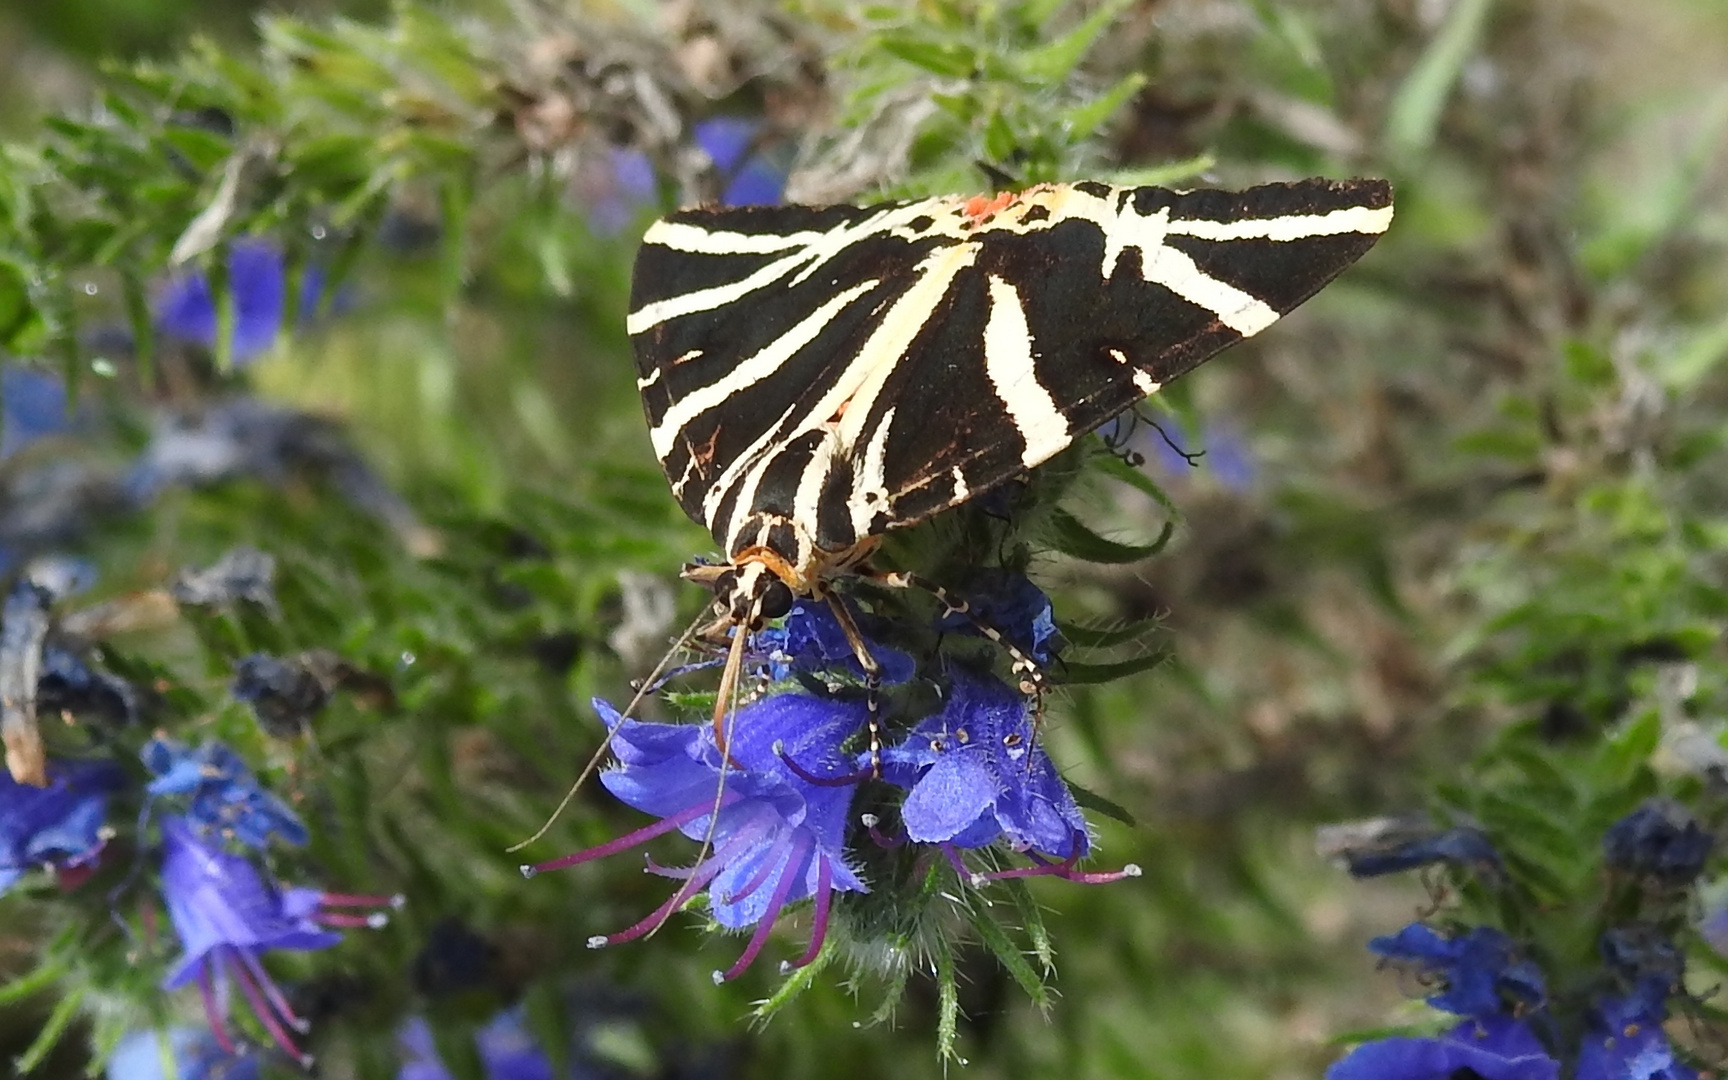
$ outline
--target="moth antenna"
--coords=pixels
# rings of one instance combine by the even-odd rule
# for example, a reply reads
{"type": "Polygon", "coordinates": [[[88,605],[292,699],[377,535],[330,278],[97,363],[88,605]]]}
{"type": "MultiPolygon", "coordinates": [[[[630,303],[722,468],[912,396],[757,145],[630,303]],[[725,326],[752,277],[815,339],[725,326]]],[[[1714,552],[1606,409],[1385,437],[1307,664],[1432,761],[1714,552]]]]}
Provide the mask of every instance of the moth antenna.
{"type": "MultiPolygon", "coordinates": [[[[730,742],[732,726],[737,714],[737,692],[744,648],[748,635],[748,627],[757,621],[760,604],[759,599],[752,603],[748,616],[743,622],[734,625],[734,634],[718,693],[713,721],[720,758],[715,798],[709,815],[708,825],[703,841],[692,866],[699,867],[712,850],[725,790],[728,769],[733,763],[727,748],[730,742]]],[[[651,939],[666,923],[662,921],[645,935],[651,939]]],[[[680,889],[680,893],[697,879],[693,876],[680,889]]],[[[673,909],[681,905],[684,900],[678,900],[673,909]]]]}
{"type": "Polygon", "coordinates": [[[581,788],[594,773],[609,751],[611,742],[624,721],[629,718],[654,685],[654,681],[667,667],[673,658],[688,645],[698,628],[709,617],[705,611],[689,624],[647,677],[641,681],[617,724],[612,726],[577,778],[553,812],[533,835],[522,841],[505,849],[506,853],[513,853],[535,842],[547,832],[567,808],[581,788]]]}

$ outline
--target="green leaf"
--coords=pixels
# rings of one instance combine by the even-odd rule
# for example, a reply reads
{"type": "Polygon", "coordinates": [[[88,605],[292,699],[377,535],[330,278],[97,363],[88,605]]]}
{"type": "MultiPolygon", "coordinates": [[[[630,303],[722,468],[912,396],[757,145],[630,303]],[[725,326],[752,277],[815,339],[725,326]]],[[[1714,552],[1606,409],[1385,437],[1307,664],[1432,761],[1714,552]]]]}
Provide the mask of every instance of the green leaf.
{"type": "Polygon", "coordinates": [[[1149,496],[1161,506],[1170,511],[1173,517],[1179,516],[1176,506],[1165,492],[1145,473],[1112,454],[1100,453],[1091,459],[1091,465],[1105,475],[1123,482],[1149,496]]]}
{"type": "Polygon", "coordinates": [[[1084,809],[1093,810],[1122,824],[1133,827],[1138,824],[1132,814],[1123,807],[1111,800],[1069,780],[1067,784],[1077,803],[1084,809]]]}
{"type": "Polygon", "coordinates": [[[1052,681],[1061,685],[1094,685],[1113,681],[1150,670],[1166,661],[1172,655],[1167,651],[1159,650],[1141,657],[1110,663],[1085,663],[1066,660],[1057,666],[1057,676],[1052,681]]]}
{"type": "Polygon", "coordinates": [[[1396,93],[1389,109],[1384,136],[1393,152],[1413,156],[1425,153],[1433,143],[1445,104],[1481,34],[1492,0],[1458,0],[1448,12],[1442,25],[1396,93]]]}
{"type": "Polygon", "coordinates": [[[1017,54],[1012,61],[1022,78],[1034,84],[1057,85],[1067,79],[1084,58],[1098,38],[1132,0],[1109,0],[1064,35],[1039,48],[1017,54]]]}
{"type": "Polygon", "coordinates": [[[1042,1011],[1048,1010],[1052,1003],[1052,997],[1044,979],[1028,960],[1026,955],[995,920],[990,909],[974,902],[967,907],[971,926],[976,930],[981,941],[1021,988],[1035,1007],[1042,1011]]]}
{"type": "Polygon", "coordinates": [[[45,328],[41,314],[31,299],[27,267],[15,260],[0,254],[0,348],[9,353],[27,355],[39,349],[45,328]]]}
{"type": "Polygon", "coordinates": [[[947,1060],[959,1058],[956,1047],[959,1010],[958,975],[956,962],[948,937],[937,933],[929,944],[932,973],[938,989],[938,1011],[936,1037],[938,1058],[947,1060]]]}
{"type": "Polygon", "coordinates": [[[79,1013],[86,990],[80,987],[70,991],[56,1003],[42,1029],[26,1050],[14,1060],[14,1066],[18,1075],[28,1074],[45,1061],[59,1043],[79,1013]]]}
{"type": "Polygon", "coordinates": [[[1058,628],[1063,638],[1073,645],[1083,648],[1106,649],[1137,641],[1158,628],[1161,623],[1155,616],[1142,619],[1133,620],[1113,628],[1079,625],[1058,620],[1058,628]]]}
{"type": "Polygon", "coordinates": [[[948,77],[961,78],[970,76],[977,67],[977,56],[972,49],[958,44],[944,43],[897,35],[883,35],[880,39],[880,47],[886,53],[931,73],[948,77]]]}
{"type": "Polygon", "coordinates": [[[0,987],[0,1007],[10,1006],[45,990],[67,974],[70,969],[64,962],[49,960],[28,973],[11,979],[0,987]]]}
{"type": "MultiPolygon", "coordinates": [[[[1728,314],[1721,319],[1698,332],[1676,350],[1657,362],[1657,372],[1666,386],[1677,393],[1690,391],[1728,357],[1728,314]]],[[[0,325],[4,324],[3,315],[0,315],[0,325]]]]}
{"type": "Polygon", "coordinates": [[[1094,136],[1103,124],[1144,86],[1147,80],[1143,73],[1133,72],[1119,80],[1110,88],[1090,101],[1068,108],[1063,115],[1063,121],[1069,138],[1077,142],[1094,136]]]}
{"type": "Polygon", "coordinates": [[[1110,565],[1118,565],[1138,562],[1161,552],[1173,534],[1174,522],[1166,522],[1160,536],[1149,544],[1140,545],[1123,543],[1100,536],[1063,509],[1057,508],[1050,515],[1048,521],[1050,545],[1057,551],[1088,562],[1110,565]]]}
{"type": "Polygon", "coordinates": [[[1600,754],[1602,781],[1606,783],[1624,782],[1636,771],[1647,764],[1660,743],[1662,728],[1660,714],[1654,709],[1645,709],[1624,724],[1608,738],[1600,754]]]}

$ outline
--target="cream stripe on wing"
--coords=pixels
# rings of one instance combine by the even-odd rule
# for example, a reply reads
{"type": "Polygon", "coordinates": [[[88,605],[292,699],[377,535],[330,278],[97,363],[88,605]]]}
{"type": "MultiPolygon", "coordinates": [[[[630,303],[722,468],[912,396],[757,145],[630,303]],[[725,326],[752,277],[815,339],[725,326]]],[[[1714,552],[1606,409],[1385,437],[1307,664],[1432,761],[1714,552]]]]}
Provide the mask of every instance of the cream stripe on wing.
{"type": "Polygon", "coordinates": [[[988,279],[990,310],[984,334],[985,370],[996,393],[1025,441],[1022,463],[1030,468],[1048,459],[1073,441],[1069,425],[1047,390],[1037,381],[1030,330],[1016,289],[1005,280],[992,274],[988,279]]]}
{"type": "Polygon", "coordinates": [[[812,243],[821,237],[822,233],[808,230],[789,233],[743,233],[734,231],[712,230],[697,225],[662,220],[655,223],[643,236],[642,244],[662,246],[675,251],[697,254],[727,255],[740,254],[766,254],[794,249],[812,243]]]}
{"type": "Polygon", "coordinates": [[[1279,315],[1261,300],[1203,272],[1189,256],[1169,246],[1163,246],[1151,262],[1143,264],[1142,271],[1146,281],[1164,286],[1182,298],[1213,312],[1220,322],[1246,337],[1256,334],[1277,320],[1279,315]]]}
{"type": "Polygon", "coordinates": [[[681,429],[696,417],[724,402],[780,369],[788,360],[816,338],[835,316],[858,297],[876,288],[880,283],[872,278],[836,295],[763,348],[711,383],[687,394],[673,402],[649,433],[656,452],[663,460],[681,429]]]}
{"type": "Polygon", "coordinates": [[[1167,230],[1170,235],[1179,235],[1214,241],[1261,239],[1284,242],[1313,237],[1350,233],[1377,234],[1387,231],[1394,211],[1390,205],[1379,209],[1359,206],[1342,208],[1322,214],[1292,215],[1266,219],[1247,219],[1235,221],[1188,220],[1178,219],[1170,222],[1167,230]]]}

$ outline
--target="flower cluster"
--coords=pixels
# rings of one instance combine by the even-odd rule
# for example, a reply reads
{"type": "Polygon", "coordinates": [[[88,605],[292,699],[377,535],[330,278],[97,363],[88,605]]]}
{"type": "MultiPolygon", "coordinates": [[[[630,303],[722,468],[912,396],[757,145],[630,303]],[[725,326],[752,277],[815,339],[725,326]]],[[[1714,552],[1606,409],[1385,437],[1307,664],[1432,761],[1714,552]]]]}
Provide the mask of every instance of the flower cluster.
{"type": "MultiPolygon", "coordinates": [[[[1603,858],[1610,875],[1635,877],[1643,908],[1600,930],[1597,969],[1589,972],[1565,971],[1565,978],[1547,979],[1537,961],[1544,951],[1535,932],[1525,944],[1492,927],[1435,927],[1418,922],[1369,946],[1394,965],[1414,970],[1431,991],[1429,1005],[1463,1019],[1438,1035],[1381,1038],[1361,1044],[1327,1071],[1327,1080],[1443,1080],[1464,1075],[1490,1080],[1557,1080],[1562,1074],[1580,1080],[1697,1080],[1698,1074],[1670,1043],[1663,1026],[1683,989],[1684,960],[1660,915],[1701,873],[1714,841],[1683,809],[1671,802],[1652,800],[1614,824],[1604,836],[1603,858]]],[[[1499,871],[1503,864],[1480,831],[1466,828],[1408,842],[1373,866],[1445,860],[1499,871]]]]}
{"type": "MultiPolygon", "coordinates": [[[[756,929],[739,959],[715,980],[734,979],[756,959],[782,910],[799,900],[813,900],[812,936],[805,953],[782,970],[811,964],[822,950],[835,895],[868,892],[855,845],[865,841],[888,849],[910,843],[940,853],[968,885],[1037,874],[1090,883],[1137,875],[1135,866],[1108,873],[1082,872],[1076,865],[1092,848],[1087,824],[1071,792],[1036,739],[1036,714],[1023,695],[992,674],[957,664],[942,663],[933,679],[942,701],[894,743],[877,752],[859,745],[873,714],[861,667],[827,604],[798,603],[780,625],[753,633],[745,651],[753,672],[778,689],[745,705],[727,720],[725,739],[708,724],[647,723],[622,718],[605,700],[594,704],[608,728],[616,764],[600,776],[604,787],[622,801],[661,820],[608,843],[523,869],[529,875],[589,862],[677,830],[703,846],[696,864],[676,869],[649,862],[649,871],[681,882],[662,906],[626,930],[590,939],[594,948],[644,936],[705,890],[712,919],[729,930],[756,929]],[[885,833],[876,814],[856,814],[861,788],[878,779],[901,793],[898,836],[885,833]],[[1032,865],[981,872],[966,867],[963,853],[993,846],[1021,855],[1032,865]],[[813,675],[829,687],[824,695],[798,677],[813,675]]],[[[1048,601],[1024,578],[1005,577],[981,609],[1017,620],[1004,635],[1042,658],[1055,646],[1048,601]]],[[[885,686],[910,683],[917,667],[912,655],[869,642],[885,686]]]]}

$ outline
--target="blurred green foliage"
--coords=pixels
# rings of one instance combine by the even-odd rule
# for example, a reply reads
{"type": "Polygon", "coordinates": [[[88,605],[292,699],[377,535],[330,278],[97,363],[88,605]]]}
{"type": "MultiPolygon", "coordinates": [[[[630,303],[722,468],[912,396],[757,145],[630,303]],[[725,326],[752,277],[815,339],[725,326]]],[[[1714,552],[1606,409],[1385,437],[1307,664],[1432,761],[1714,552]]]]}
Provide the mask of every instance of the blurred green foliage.
{"type": "MultiPolygon", "coordinates": [[[[568,1046],[569,994],[610,1019],[603,1058],[620,1076],[670,1075],[710,1060],[729,1076],[936,1075],[947,1024],[972,1076],[1312,1077],[1339,1054],[1332,1038],[1415,1014],[1359,945],[1438,904],[1497,904],[1402,883],[1353,883],[1313,853],[1312,827],[1343,818],[1419,812],[1482,824],[1540,890],[1497,918],[1580,969],[1588,965],[1602,828],[1658,790],[1713,810],[1726,686],[1728,171],[1723,150],[1728,19],[1716,4],[1672,0],[1631,13],[1573,0],[1342,0],[840,4],[373,5],[208,25],[194,6],[87,3],[9,16],[31,48],[123,60],[79,72],[89,100],[0,146],[0,351],[66,374],[84,402],[85,429],[0,464],[0,477],[61,458],[116,472],[146,442],[150,414],[251,392],[334,416],[415,507],[429,533],[403,537],[313,475],[170,492],[145,514],[109,516],[72,546],[101,566],[100,586],[61,614],[146,595],[239,542],[278,556],[280,617],[238,608],[102,638],[101,665],[155,690],[148,725],[237,747],[313,824],[314,844],[276,859],[284,878],[413,897],[391,926],[273,968],[324,993],[316,1045],[329,1075],[394,1076],[393,1029],[409,1012],[427,1015],[459,1076],[466,1031],[517,999],[548,1046],[568,1046]],[[1097,686],[1076,662],[1045,735],[1054,758],[1133,823],[1094,813],[1104,860],[1144,866],[1139,881],[967,895],[1013,931],[934,955],[954,980],[907,969],[899,1004],[827,967],[790,1003],[767,965],[719,989],[707,976],[738,944],[675,925],[648,941],[591,953],[586,938],[630,923],[663,895],[627,858],[524,884],[505,848],[535,832],[599,741],[589,696],[619,698],[648,665],[613,634],[630,619],[630,572],[664,584],[684,625],[706,598],[674,583],[677,566],[712,543],[670,500],[642,430],[622,322],[634,235],[657,210],[712,196],[716,170],[688,147],[700,118],[759,116],[763,141],[796,158],[792,197],[856,201],[1073,178],[1231,186],[1312,173],[1392,175],[1399,219],[1378,250],[1307,308],[1159,399],[1211,444],[1239,431],[1255,477],[1234,489],[1215,470],[1134,471],[1097,452],[1023,540],[1076,645],[1107,649],[1097,686]],[[315,266],[351,296],[246,369],[152,332],[152,292],[176,265],[202,267],[222,295],[225,246],[253,234],[281,243],[293,283],[315,266]],[[391,692],[338,694],[300,739],[267,737],[227,691],[231,662],[250,652],[330,649],[391,692]],[[454,918],[492,942],[496,961],[461,993],[431,995],[410,976],[434,927],[454,918]],[[621,236],[592,224],[617,148],[643,153],[659,185],[621,236]],[[743,1021],[764,998],[779,1015],[762,1027],[743,1021]]],[[[128,852],[89,887],[61,897],[45,884],[0,900],[0,1054],[61,1052],[38,1074],[75,1075],[131,1028],[193,1013],[153,989],[173,946],[106,898],[137,860],[128,852]]],[[[590,787],[532,850],[575,851],[640,824],[590,787]]],[[[57,750],[137,745],[149,732],[49,726],[57,750]]],[[[906,539],[910,551],[948,551],[978,523],[961,515],[906,539]]],[[[1708,1065],[1722,1054],[1716,1006],[1680,1038],[1708,1065]]],[[[1692,939],[1693,990],[1706,996],[1724,963],[1692,939]]]]}

